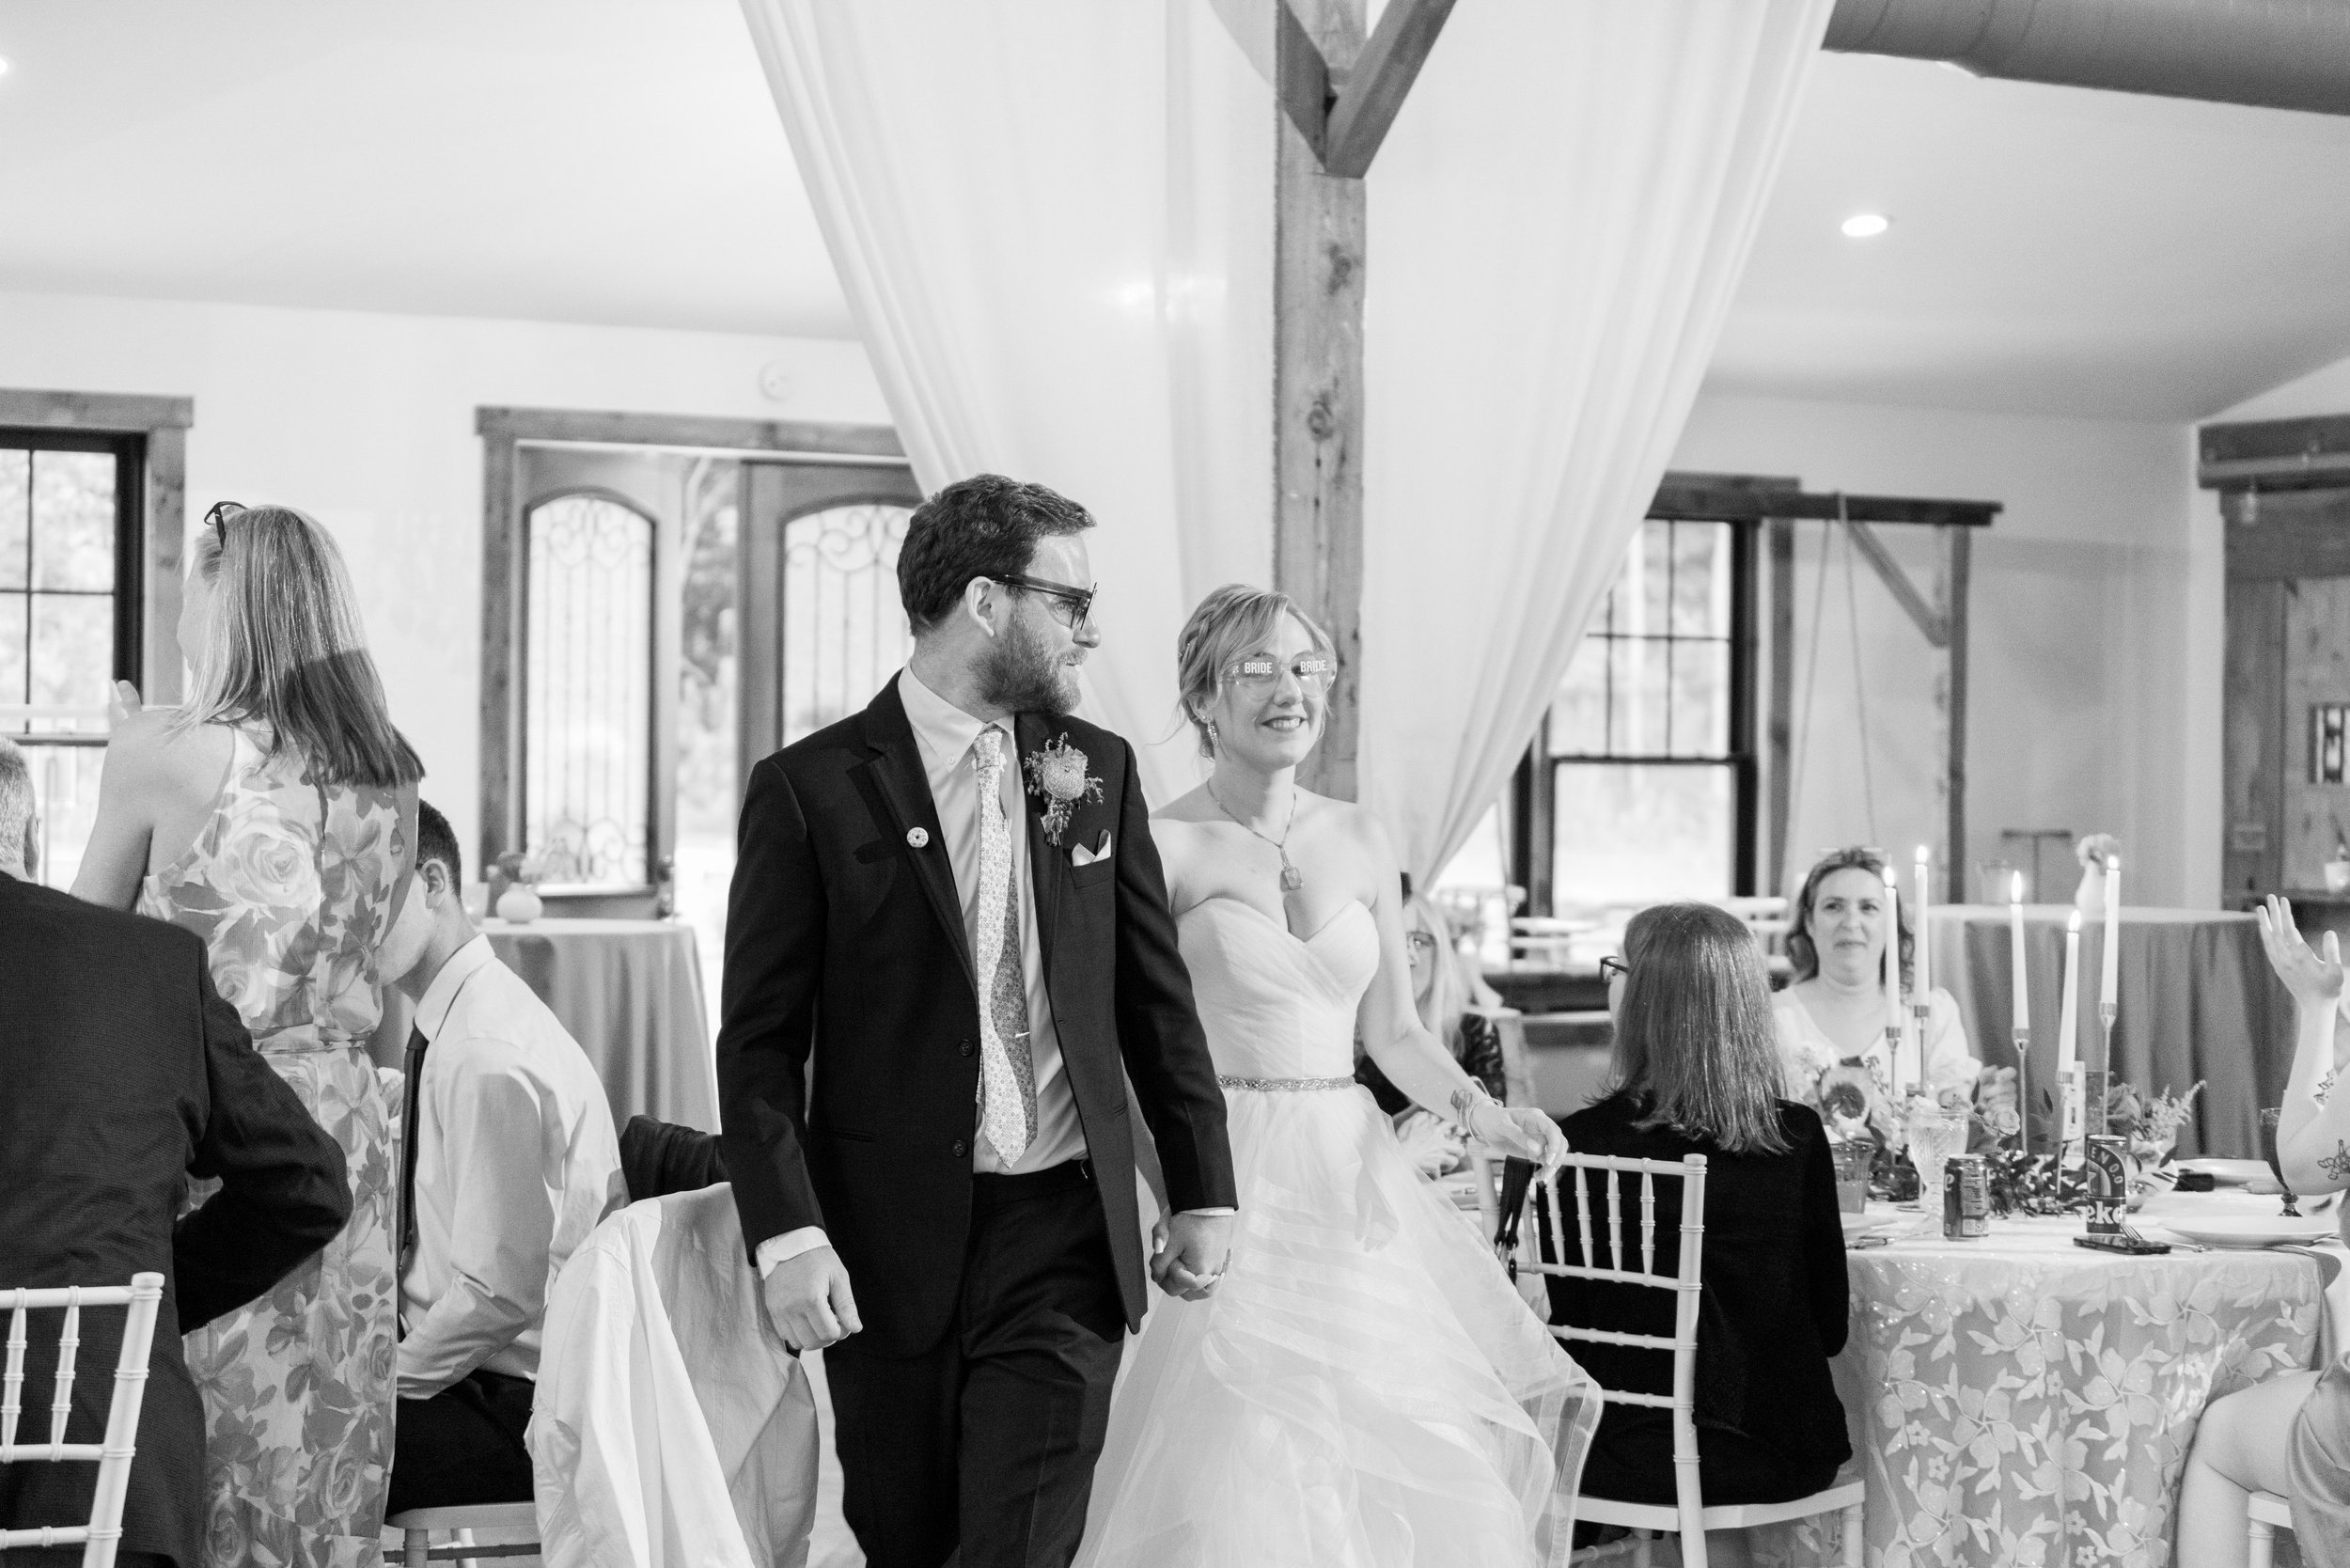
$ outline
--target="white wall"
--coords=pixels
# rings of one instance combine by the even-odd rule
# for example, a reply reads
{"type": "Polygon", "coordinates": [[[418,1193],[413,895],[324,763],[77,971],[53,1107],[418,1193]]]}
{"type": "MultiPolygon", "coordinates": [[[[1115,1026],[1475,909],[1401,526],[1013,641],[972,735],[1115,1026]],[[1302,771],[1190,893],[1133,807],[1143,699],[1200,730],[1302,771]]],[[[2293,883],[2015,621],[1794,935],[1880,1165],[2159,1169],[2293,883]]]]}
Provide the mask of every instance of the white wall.
{"type": "MultiPolygon", "coordinates": [[[[2191,431],[2184,425],[2023,416],[1711,394],[1701,396],[1672,461],[1675,468],[1799,477],[1809,490],[2001,501],[2006,510],[1974,545],[1967,779],[1968,860],[1998,856],[2000,828],[2046,826],[2117,833],[2127,846],[2131,901],[2209,907],[2218,901],[2221,610],[2224,588],[2217,517],[2193,492],[2191,431]]],[[[1942,719],[1930,651],[1862,564],[1858,571],[1861,681],[1868,691],[1879,843],[1940,842],[1943,808],[1935,793],[1942,719]]],[[[1789,860],[1799,868],[1820,845],[1867,839],[1855,744],[1857,729],[1841,557],[1831,577],[1804,792],[1811,803],[1790,827],[1789,860]]],[[[1912,579],[1931,588],[1933,553],[1922,533],[1882,529],[1911,565],[1912,579]]],[[[1799,603],[1813,604],[1815,554],[1799,558],[1799,603]]],[[[2065,898],[2070,886],[2042,887],[2038,896],[2065,898]]]]}
{"type": "Polygon", "coordinates": [[[0,292],[0,387],[193,397],[195,423],[188,439],[188,515],[192,525],[217,499],[292,504],[321,519],[345,550],[397,720],[427,760],[426,794],[448,813],[462,843],[478,842],[481,458],[474,410],[491,404],[887,424],[888,416],[861,346],[854,342],[0,292]],[[761,368],[780,367],[791,386],[782,401],[761,395],[761,368]]]}

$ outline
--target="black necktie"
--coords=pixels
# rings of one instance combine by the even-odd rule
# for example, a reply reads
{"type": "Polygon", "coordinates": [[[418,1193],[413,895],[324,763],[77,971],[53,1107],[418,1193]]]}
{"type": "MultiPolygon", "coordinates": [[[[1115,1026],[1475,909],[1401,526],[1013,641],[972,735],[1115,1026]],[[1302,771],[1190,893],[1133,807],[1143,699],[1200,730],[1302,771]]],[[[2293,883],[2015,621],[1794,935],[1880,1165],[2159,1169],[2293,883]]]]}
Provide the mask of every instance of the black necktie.
{"type": "Polygon", "coordinates": [[[398,1259],[395,1292],[405,1274],[414,1251],[416,1230],[415,1209],[415,1170],[421,1116],[420,1095],[422,1060],[430,1042],[419,1028],[412,1028],[404,1058],[403,1118],[398,1259]]]}

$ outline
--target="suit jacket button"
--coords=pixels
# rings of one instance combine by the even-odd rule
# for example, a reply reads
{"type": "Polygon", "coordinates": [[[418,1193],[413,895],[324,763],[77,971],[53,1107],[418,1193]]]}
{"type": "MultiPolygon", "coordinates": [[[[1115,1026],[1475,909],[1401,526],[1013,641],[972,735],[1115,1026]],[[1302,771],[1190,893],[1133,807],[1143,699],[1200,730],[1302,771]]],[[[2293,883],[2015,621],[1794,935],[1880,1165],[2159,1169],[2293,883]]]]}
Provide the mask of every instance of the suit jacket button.
{"type": "Polygon", "coordinates": [[[967,1156],[969,1152],[968,1145],[964,1140],[957,1139],[950,1145],[950,1153],[957,1158],[963,1158],[967,1156]]]}
{"type": "Polygon", "coordinates": [[[973,1056],[975,1048],[973,1043],[966,1039],[959,1043],[959,1055],[966,1058],[973,1056]]]}

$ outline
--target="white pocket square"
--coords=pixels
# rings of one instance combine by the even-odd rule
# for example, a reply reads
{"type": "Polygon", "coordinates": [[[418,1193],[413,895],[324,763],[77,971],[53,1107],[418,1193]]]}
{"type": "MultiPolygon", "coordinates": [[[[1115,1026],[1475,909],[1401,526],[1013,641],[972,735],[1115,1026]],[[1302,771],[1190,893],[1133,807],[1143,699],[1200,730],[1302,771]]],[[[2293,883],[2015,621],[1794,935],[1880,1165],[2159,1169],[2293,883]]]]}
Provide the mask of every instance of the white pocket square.
{"type": "Polygon", "coordinates": [[[1072,847],[1072,862],[1073,867],[1083,867],[1108,859],[1113,853],[1114,845],[1111,834],[1105,829],[1102,836],[1098,849],[1089,850],[1081,843],[1072,847]]]}

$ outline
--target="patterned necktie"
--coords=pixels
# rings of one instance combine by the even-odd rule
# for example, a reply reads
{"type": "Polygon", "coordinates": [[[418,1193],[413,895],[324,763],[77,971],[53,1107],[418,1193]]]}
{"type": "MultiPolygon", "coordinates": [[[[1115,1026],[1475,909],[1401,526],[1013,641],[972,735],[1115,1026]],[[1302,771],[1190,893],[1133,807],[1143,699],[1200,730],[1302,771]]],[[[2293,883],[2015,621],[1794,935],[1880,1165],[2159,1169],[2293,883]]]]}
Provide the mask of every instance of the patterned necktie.
{"type": "Polygon", "coordinates": [[[978,735],[974,748],[981,848],[976,964],[983,987],[980,1012],[980,1131],[1007,1168],[1014,1165],[1035,1137],[1038,1112],[1031,1057],[1018,902],[1012,886],[1012,847],[999,790],[1005,766],[1002,730],[991,726],[978,735]]]}
{"type": "Polygon", "coordinates": [[[415,1243],[415,1170],[421,1117],[420,1098],[422,1060],[430,1043],[420,1028],[412,1028],[405,1053],[403,1067],[404,1082],[401,1114],[402,1147],[395,1292],[409,1267],[415,1243]]]}

